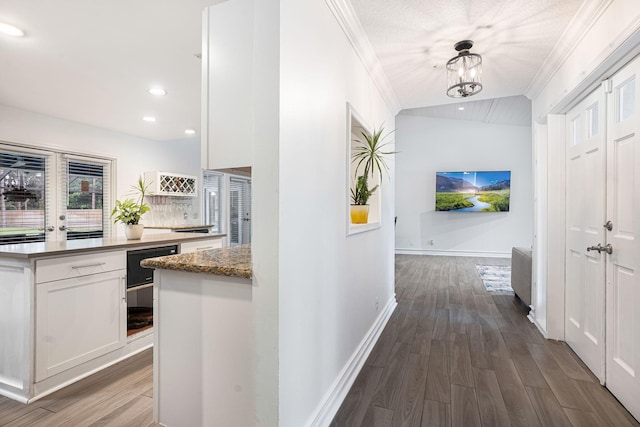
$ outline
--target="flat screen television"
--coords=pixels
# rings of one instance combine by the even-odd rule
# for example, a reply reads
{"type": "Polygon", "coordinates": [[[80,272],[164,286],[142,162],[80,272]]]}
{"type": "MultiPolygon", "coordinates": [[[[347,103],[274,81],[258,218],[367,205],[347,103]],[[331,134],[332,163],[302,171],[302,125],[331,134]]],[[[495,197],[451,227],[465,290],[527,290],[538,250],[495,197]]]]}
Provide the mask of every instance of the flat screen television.
{"type": "Polygon", "coordinates": [[[510,171],[466,171],[462,172],[436,172],[436,197],[435,210],[453,212],[508,212],[510,201],[510,171]]]}

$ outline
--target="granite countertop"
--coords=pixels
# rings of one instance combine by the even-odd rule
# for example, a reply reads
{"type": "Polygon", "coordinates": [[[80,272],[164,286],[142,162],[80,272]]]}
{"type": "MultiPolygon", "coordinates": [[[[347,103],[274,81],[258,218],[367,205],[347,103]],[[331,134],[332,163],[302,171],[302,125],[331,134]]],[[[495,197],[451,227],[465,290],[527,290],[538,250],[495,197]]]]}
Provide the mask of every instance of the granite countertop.
{"type": "Polygon", "coordinates": [[[150,268],[209,274],[223,276],[246,278],[250,279],[252,276],[251,259],[251,244],[213,249],[184,254],[173,255],[146,259],[141,262],[141,266],[150,268]]]}
{"type": "Polygon", "coordinates": [[[177,244],[181,242],[195,240],[193,241],[224,237],[226,234],[175,233],[174,233],[164,233],[160,234],[143,235],[142,239],[138,240],[128,240],[124,237],[120,238],[105,238],[83,239],[64,241],[28,243],[0,245],[0,258],[4,257],[16,259],[29,259],[47,256],[65,255],[69,255],[94,251],[117,249],[134,249],[137,247],[148,247],[154,245],[159,246],[167,244],[177,244]]]}

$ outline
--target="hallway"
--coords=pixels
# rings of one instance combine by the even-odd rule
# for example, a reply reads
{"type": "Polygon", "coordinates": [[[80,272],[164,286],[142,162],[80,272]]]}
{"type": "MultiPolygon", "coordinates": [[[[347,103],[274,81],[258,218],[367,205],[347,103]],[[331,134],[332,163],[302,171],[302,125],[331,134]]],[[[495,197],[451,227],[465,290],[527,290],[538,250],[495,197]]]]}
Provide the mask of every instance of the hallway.
{"type": "Polygon", "coordinates": [[[474,264],[509,265],[509,259],[396,255],[396,295],[398,305],[332,423],[332,427],[383,426],[570,426],[640,426],[563,342],[545,340],[525,315],[524,310],[511,295],[486,293],[474,264]]]}

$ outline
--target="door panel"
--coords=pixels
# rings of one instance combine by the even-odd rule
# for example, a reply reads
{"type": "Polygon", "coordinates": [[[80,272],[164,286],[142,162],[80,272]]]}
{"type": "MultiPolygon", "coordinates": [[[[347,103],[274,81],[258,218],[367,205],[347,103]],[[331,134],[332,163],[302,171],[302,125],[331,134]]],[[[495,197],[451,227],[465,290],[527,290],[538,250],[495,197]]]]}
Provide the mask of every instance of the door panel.
{"type": "Polygon", "coordinates": [[[565,337],[567,342],[577,354],[600,380],[604,382],[604,294],[605,269],[604,256],[596,251],[586,251],[587,247],[604,243],[603,225],[605,218],[605,139],[600,124],[604,123],[604,90],[598,89],[582,101],[567,114],[567,182],[566,205],[567,218],[566,235],[567,242],[566,265],[566,282],[565,337]]]}
{"type": "Polygon", "coordinates": [[[36,357],[35,363],[36,369],[35,381],[39,381],[124,346],[126,342],[126,318],[125,283],[126,269],[43,283],[36,285],[36,299],[38,303],[36,310],[37,321],[35,341],[36,357]]]}
{"type": "Polygon", "coordinates": [[[638,134],[640,127],[640,116],[637,112],[639,99],[636,77],[640,68],[640,60],[636,59],[611,78],[613,90],[607,99],[610,112],[607,123],[607,219],[612,221],[612,230],[607,232],[607,242],[613,246],[613,253],[606,256],[607,282],[606,333],[607,338],[606,347],[606,385],[612,392],[635,417],[640,419],[640,332],[640,316],[636,314],[640,303],[640,246],[638,240],[640,236],[640,153],[638,134]]]}

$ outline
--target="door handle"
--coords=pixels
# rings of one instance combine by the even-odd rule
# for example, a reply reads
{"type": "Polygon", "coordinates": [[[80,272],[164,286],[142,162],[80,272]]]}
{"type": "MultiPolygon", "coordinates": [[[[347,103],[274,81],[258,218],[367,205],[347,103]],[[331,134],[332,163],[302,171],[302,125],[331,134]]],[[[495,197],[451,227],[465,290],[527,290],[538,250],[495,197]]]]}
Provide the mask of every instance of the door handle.
{"type": "Polygon", "coordinates": [[[55,227],[53,226],[48,226],[47,228],[46,226],[46,231],[51,232],[55,231],[55,227]]]}
{"type": "Polygon", "coordinates": [[[602,246],[599,242],[597,246],[593,246],[587,247],[587,251],[598,251],[599,254],[603,251],[607,253],[608,254],[612,254],[613,250],[613,248],[611,244],[607,244],[606,246],[602,246]]]}
{"type": "Polygon", "coordinates": [[[603,226],[605,228],[609,231],[612,231],[613,227],[612,221],[608,220],[603,226]]]}
{"type": "Polygon", "coordinates": [[[61,231],[65,231],[67,230],[67,226],[65,225],[63,225],[59,227],[60,232],[61,231]]]}

